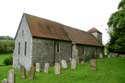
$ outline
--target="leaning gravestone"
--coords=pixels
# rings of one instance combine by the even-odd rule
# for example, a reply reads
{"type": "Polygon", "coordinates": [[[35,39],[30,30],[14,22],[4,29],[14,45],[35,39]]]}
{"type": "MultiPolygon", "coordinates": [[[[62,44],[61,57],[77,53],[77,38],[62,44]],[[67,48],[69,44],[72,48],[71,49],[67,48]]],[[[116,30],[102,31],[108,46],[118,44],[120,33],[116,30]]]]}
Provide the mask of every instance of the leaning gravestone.
{"type": "Polygon", "coordinates": [[[40,72],[40,63],[36,63],[36,72],[40,72]]]}
{"type": "Polygon", "coordinates": [[[45,63],[44,70],[45,73],[48,73],[49,67],[49,63],[45,63]]]}
{"type": "Polygon", "coordinates": [[[36,68],[35,62],[31,67],[29,73],[29,79],[33,80],[35,76],[36,68]]]}
{"type": "Polygon", "coordinates": [[[90,60],[91,70],[96,70],[96,59],[92,59],[90,60]]]}
{"type": "Polygon", "coordinates": [[[2,80],[2,83],[8,83],[8,80],[6,78],[2,80]]]}
{"type": "Polygon", "coordinates": [[[55,63],[55,74],[58,75],[62,72],[61,71],[60,63],[55,63]]]}
{"type": "Polygon", "coordinates": [[[66,60],[61,60],[61,62],[62,68],[66,69],[67,67],[67,65],[66,60]]]}
{"type": "Polygon", "coordinates": [[[22,78],[26,79],[26,70],[24,66],[22,64],[21,66],[21,70],[22,78]]]}
{"type": "Polygon", "coordinates": [[[11,69],[10,71],[9,69],[8,76],[8,83],[15,83],[15,74],[13,69],[11,69]]]}
{"type": "Polygon", "coordinates": [[[71,69],[76,69],[76,64],[77,66],[76,62],[77,63],[75,59],[73,59],[75,58],[71,59],[71,69]]]}

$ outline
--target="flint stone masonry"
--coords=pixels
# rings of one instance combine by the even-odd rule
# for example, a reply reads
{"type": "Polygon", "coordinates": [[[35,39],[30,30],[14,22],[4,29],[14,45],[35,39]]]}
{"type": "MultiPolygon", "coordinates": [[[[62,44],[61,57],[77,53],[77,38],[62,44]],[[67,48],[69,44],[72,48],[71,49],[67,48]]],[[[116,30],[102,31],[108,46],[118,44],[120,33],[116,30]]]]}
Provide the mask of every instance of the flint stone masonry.
{"type": "Polygon", "coordinates": [[[36,72],[40,72],[40,63],[36,63],[36,72]]]}
{"type": "Polygon", "coordinates": [[[49,63],[45,63],[44,70],[45,73],[48,73],[49,69],[49,63]]]}
{"type": "Polygon", "coordinates": [[[73,59],[75,58],[71,59],[71,69],[74,69],[72,70],[76,69],[76,67],[77,63],[75,59],[73,59]]]}
{"type": "Polygon", "coordinates": [[[62,72],[61,71],[60,63],[55,63],[55,74],[58,75],[62,72]]]}
{"type": "Polygon", "coordinates": [[[67,68],[67,64],[66,60],[61,60],[61,62],[62,68],[66,69],[67,68]]]}
{"type": "Polygon", "coordinates": [[[9,69],[8,76],[8,83],[15,83],[15,74],[13,69],[11,69],[10,71],[9,69]]]}
{"type": "Polygon", "coordinates": [[[32,57],[33,55],[32,60],[34,62],[39,62],[41,63],[41,67],[45,68],[44,67],[44,65],[47,61],[48,62],[50,66],[54,66],[55,62],[59,62],[63,59],[67,61],[69,61],[69,58],[71,58],[71,48],[72,44],[69,42],[55,40],[43,39],[33,38],[33,53],[32,57]],[[59,43],[59,51],[58,53],[55,46],[56,44],[54,43],[59,43]]]}

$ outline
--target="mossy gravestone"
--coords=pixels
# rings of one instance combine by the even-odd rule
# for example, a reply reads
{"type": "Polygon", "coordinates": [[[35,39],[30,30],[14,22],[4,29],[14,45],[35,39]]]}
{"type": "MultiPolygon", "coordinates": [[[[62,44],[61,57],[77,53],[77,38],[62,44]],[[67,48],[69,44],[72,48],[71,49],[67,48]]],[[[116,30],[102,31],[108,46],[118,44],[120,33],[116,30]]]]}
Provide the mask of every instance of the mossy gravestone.
{"type": "Polygon", "coordinates": [[[22,78],[26,79],[26,70],[24,66],[22,64],[21,66],[21,70],[22,78]]]}
{"type": "Polygon", "coordinates": [[[44,72],[47,73],[48,73],[49,69],[49,63],[45,63],[44,68],[44,72]]]}
{"type": "Polygon", "coordinates": [[[8,76],[8,83],[15,83],[15,74],[13,69],[11,69],[10,71],[9,69],[8,76]]]}
{"type": "Polygon", "coordinates": [[[91,70],[96,70],[96,59],[92,59],[90,60],[91,70]]]}
{"type": "Polygon", "coordinates": [[[8,83],[8,80],[6,78],[1,81],[3,83],[8,83]]]}
{"type": "Polygon", "coordinates": [[[36,70],[36,64],[34,63],[31,67],[29,73],[29,79],[32,80],[34,79],[36,70]]]}
{"type": "Polygon", "coordinates": [[[71,69],[74,69],[72,70],[76,69],[76,65],[77,65],[76,59],[72,58],[74,59],[71,59],[71,69]]]}
{"type": "Polygon", "coordinates": [[[54,66],[55,70],[55,74],[58,75],[62,72],[61,71],[60,63],[55,63],[55,68],[54,66]]]}
{"type": "Polygon", "coordinates": [[[40,72],[40,63],[36,63],[36,72],[40,72]]]}
{"type": "Polygon", "coordinates": [[[86,62],[82,61],[80,63],[81,65],[85,65],[83,64],[86,62]]]}

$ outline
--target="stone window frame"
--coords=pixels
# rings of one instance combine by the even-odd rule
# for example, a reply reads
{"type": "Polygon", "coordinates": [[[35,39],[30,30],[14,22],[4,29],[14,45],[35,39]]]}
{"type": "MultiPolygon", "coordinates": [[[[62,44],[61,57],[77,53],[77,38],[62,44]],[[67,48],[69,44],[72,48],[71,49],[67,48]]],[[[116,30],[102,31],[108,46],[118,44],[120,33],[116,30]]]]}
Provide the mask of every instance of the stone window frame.
{"type": "Polygon", "coordinates": [[[20,42],[18,42],[18,55],[20,55],[20,42]]]}
{"type": "Polygon", "coordinates": [[[59,53],[60,51],[60,43],[58,42],[56,42],[56,53],[59,53]]]}
{"type": "Polygon", "coordinates": [[[27,42],[25,40],[25,44],[24,51],[25,57],[27,54],[27,42]]]}

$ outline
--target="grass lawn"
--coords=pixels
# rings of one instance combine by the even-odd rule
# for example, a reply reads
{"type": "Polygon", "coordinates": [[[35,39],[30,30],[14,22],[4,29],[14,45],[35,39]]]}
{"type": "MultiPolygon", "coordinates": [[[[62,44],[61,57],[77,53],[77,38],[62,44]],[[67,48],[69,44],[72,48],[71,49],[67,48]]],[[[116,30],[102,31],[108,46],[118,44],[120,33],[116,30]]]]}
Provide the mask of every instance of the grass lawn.
{"type": "MultiPolygon", "coordinates": [[[[76,70],[71,70],[69,66],[69,68],[64,70],[63,68],[61,74],[62,75],[54,75],[54,74],[53,70],[54,71],[53,67],[50,68],[49,74],[47,74],[43,73],[43,69],[40,73],[36,73],[36,76],[34,80],[24,79],[21,78],[21,74],[19,70],[15,70],[16,74],[16,83],[125,83],[125,58],[113,58],[109,59],[98,59],[97,62],[97,71],[92,71],[91,72],[89,63],[85,63],[85,65],[84,66],[78,65],[76,70]]],[[[11,66],[3,66],[1,67],[0,68],[0,80],[2,80],[2,79],[7,77],[8,70],[12,68],[11,66]]]]}

